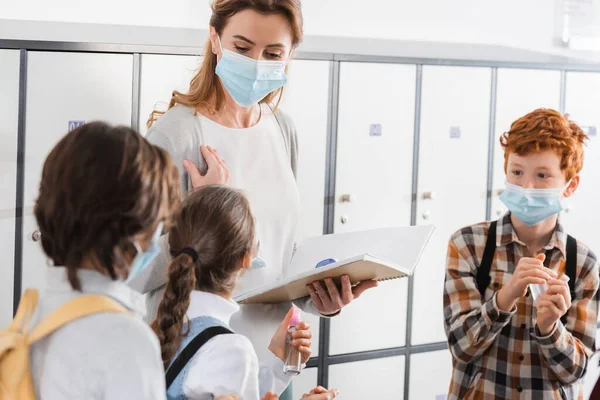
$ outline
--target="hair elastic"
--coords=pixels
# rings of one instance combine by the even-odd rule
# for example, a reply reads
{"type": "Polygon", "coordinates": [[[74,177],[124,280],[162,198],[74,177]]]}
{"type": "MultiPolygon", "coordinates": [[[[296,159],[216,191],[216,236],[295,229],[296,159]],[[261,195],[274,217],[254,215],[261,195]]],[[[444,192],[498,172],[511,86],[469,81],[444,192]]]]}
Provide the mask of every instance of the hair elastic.
{"type": "Polygon", "coordinates": [[[196,251],[192,248],[188,247],[186,247],[179,251],[173,251],[171,252],[172,256],[176,257],[182,254],[186,254],[192,258],[193,262],[196,262],[198,259],[198,255],[196,251]]]}

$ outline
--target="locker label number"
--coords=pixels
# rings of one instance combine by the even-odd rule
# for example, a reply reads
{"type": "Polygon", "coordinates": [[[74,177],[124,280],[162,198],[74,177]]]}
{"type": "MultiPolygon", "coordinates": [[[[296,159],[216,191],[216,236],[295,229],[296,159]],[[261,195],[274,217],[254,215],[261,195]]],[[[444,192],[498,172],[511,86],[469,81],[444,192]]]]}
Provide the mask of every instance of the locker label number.
{"type": "Polygon", "coordinates": [[[382,125],[380,124],[371,124],[370,127],[370,136],[381,136],[382,134],[382,125]]]}
{"type": "Polygon", "coordinates": [[[597,128],[594,126],[590,126],[588,130],[588,135],[591,136],[597,136],[597,128]]]}
{"type": "Polygon", "coordinates": [[[450,127],[450,138],[453,139],[460,139],[461,135],[461,128],[458,126],[454,126],[450,127]]]}
{"type": "Polygon", "coordinates": [[[68,126],[68,130],[69,132],[85,124],[85,121],[69,121],[68,126]]]}

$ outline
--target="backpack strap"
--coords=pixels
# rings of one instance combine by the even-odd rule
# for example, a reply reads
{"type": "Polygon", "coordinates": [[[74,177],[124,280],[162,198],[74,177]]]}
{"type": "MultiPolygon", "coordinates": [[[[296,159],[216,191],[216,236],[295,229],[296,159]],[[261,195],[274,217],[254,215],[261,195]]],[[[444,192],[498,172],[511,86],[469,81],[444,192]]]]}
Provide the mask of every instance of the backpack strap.
{"type": "Polygon", "coordinates": [[[494,257],[496,245],[496,239],[497,221],[492,221],[489,227],[486,243],[482,260],[477,271],[476,280],[477,287],[481,295],[484,296],[485,292],[491,281],[490,272],[494,257]]]}
{"type": "Polygon", "coordinates": [[[15,315],[11,323],[8,328],[8,331],[22,333],[20,334],[26,335],[32,318],[35,313],[39,298],[39,292],[35,289],[26,289],[21,298],[15,315]]]}
{"type": "Polygon", "coordinates": [[[37,325],[27,339],[29,346],[67,324],[78,319],[94,314],[101,313],[129,313],[126,309],[116,301],[106,296],[100,295],[82,295],[62,305],[37,325]]]}
{"type": "Polygon", "coordinates": [[[211,339],[222,334],[232,334],[232,331],[222,326],[214,326],[206,329],[200,333],[189,342],[187,346],[183,349],[170,366],[166,372],[166,388],[168,389],[188,363],[195,355],[201,347],[207,343],[211,339]]]}
{"type": "MultiPolygon", "coordinates": [[[[566,258],[565,273],[569,279],[568,283],[571,297],[573,300],[575,297],[575,289],[577,270],[577,241],[573,236],[567,235],[566,252],[566,258]]],[[[561,320],[565,326],[567,322],[567,313],[561,317],[561,320]]]]}
{"type": "Polygon", "coordinates": [[[567,235],[566,256],[566,264],[565,273],[569,278],[569,287],[572,298],[575,294],[575,285],[577,276],[577,241],[573,236],[567,235]]]}

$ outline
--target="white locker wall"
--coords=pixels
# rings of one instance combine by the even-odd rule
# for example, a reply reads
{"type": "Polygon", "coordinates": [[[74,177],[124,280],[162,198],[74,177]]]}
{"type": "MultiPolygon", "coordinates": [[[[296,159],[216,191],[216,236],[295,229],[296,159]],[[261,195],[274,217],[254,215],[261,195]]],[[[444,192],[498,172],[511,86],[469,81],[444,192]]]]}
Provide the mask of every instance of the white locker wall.
{"type": "Polygon", "coordinates": [[[170,102],[173,91],[176,90],[183,93],[187,92],[192,78],[197,70],[200,66],[202,57],[190,56],[162,55],[142,54],[141,59],[140,92],[139,115],[139,130],[144,136],[147,132],[146,124],[153,110],[166,111],[170,102]]]}
{"type": "Polygon", "coordinates": [[[590,247],[596,255],[600,255],[600,237],[597,232],[600,225],[600,212],[598,212],[598,184],[600,180],[600,150],[596,130],[600,128],[600,73],[568,72],[566,83],[566,113],[590,135],[590,139],[584,149],[584,165],[581,175],[580,185],[576,193],[566,203],[568,210],[561,215],[561,220],[569,233],[590,247]]]}
{"type": "Polygon", "coordinates": [[[20,56],[18,50],[0,50],[0,102],[0,109],[4,116],[0,125],[0,147],[2,151],[0,158],[0,194],[0,232],[1,236],[0,243],[0,329],[8,325],[13,315],[14,254],[15,238],[15,223],[17,156],[17,141],[18,121],[20,56]]]}
{"type": "Polygon", "coordinates": [[[405,356],[399,356],[363,361],[332,365],[329,369],[329,389],[338,389],[340,393],[338,399],[345,400],[386,399],[403,399],[404,384],[405,356]]]}
{"type": "MultiPolygon", "coordinates": [[[[335,233],[391,226],[405,226],[410,224],[411,206],[415,82],[416,72],[415,66],[359,63],[341,63],[340,70],[338,136],[337,149],[335,233]],[[381,129],[381,136],[371,136],[371,127],[378,124],[381,129]],[[341,201],[343,193],[354,196],[351,203],[341,201]],[[346,224],[340,219],[347,216],[346,224]]],[[[405,344],[407,298],[407,279],[401,279],[380,284],[379,288],[373,289],[343,311],[340,316],[331,320],[330,354],[336,354],[401,346],[405,344]]]]}
{"type": "MultiPolygon", "coordinates": [[[[26,210],[31,210],[37,197],[42,168],[45,158],[52,148],[69,130],[69,121],[87,121],[102,120],[113,124],[126,125],[131,124],[133,56],[124,54],[96,54],[45,52],[28,52],[26,120],[25,178],[24,193],[24,205],[26,210]]],[[[45,271],[47,260],[41,249],[41,242],[33,241],[32,236],[37,228],[34,216],[30,212],[24,217],[23,236],[23,288],[34,287],[43,289],[45,285],[45,271]]]]}
{"type": "Polygon", "coordinates": [[[504,152],[499,141],[501,135],[509,130],[512,123],[517,119],[538,108],[550,108],[558,110],[560,106],[560,72],[551,70],[498,69],[497,89],[494,164],[493,179],[492,206],[491,219],[498,219],[506,210],[505,206],[500,202],[498,198],[505,186],[504,159],[504,152]]]}
{"type": "Polygon", "coordinates": [[[435,224],[436,229],[425,251],[415,274],[413,309],[412,345],[446,341],[443,325],[443,288],[445,276],[448,239],[452,233],[467,225],[484,221],[486,216],[487,178],[491,69],[441,66],[424,66],[423,73],[417,207],[417,225],[435,224]]]}

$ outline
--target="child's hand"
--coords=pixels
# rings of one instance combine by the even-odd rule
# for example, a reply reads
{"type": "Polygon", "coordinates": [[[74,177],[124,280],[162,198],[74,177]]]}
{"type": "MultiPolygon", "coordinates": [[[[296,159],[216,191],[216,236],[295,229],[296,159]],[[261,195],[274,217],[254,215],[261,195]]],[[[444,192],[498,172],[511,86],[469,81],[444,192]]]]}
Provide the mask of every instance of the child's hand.
{"type": "Polygon", "coordinates": [[[215,400],[239,400],[239,397],[237,395],[231,394],[233,395],[224,395],[217,397],[217,399],[215,400]]]}
{"type": "Polygon", "coordinates": [[[299,349],[301,356],[302,364],[306,364],[310,358],[312,353],[311,346],[312,331],[308,322],[302,321],[296,326],[296,330],[293,334],[292,339],[293,337],[292,345],[299,349]]]}
{"type": "Polygon", "coordinates": [[[571,306],[571,297],[569,289],[568,282],[561,279],[553,279],[547,282],[548,288],[545,294],[541,297],[537,307],[537,325],[541,335],[546,336],[552,332],[556,323],[562,316],[566,314],[571,306]]]}
{"type": "MultiPolygon", "coordinates": [[[[302,364],[306,363],[310,357],[311,353],[311,342],[312,334],[309,323],[304,321],[296,325],[296,330],[293,334],[292,339],[293,339],[292,344],[294,347],[299,348],[301,354],[302,364]]],[[[285,361],[286,351],[286,340],[293,311],[292,307],[280,325],[272,338],[269,348],[270,351],[283,361],[285,361]]]]}
{"type": "Polygon", "coordinates": [[[279,398],[280,397],[276,394],[271,392],[269,392],[265,394],[265,396],[260,400],[278,400],[279,398]]]}
{"type": "Polygon", "coordinates": [[[497,300],[498,307],[502,310],[508,312],[513,309],[519,298],[525,295],[527,289],[530,284],[542,284],[552,279],[557,277],[556,272],[549,269],[544,266],[545,255],[541,254],[534,258],[525,257],[521,258],[511,278],[507,284],[498,291],[497,300]]]}
{"type": "Polygon", "coordinates": [[[338,390],[328,390],[323,387],[319,386],[311,390],[310,394],[304,394],[301,400],[332,400],[336,398],[338,394],[338,390]]]}

